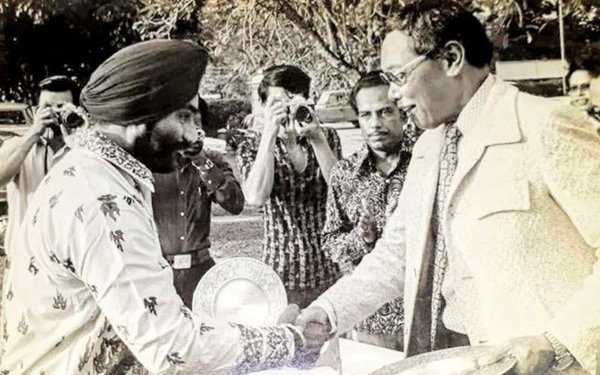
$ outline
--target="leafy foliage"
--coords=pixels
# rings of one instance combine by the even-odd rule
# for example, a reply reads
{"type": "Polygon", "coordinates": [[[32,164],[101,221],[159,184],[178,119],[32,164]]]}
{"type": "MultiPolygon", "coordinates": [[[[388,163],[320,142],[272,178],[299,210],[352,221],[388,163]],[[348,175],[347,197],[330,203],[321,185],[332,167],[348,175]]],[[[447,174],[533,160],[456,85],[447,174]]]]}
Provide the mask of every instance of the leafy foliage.
{"type": "MultiPolygon", "coordinates": [[[[316,90],[346,88],[355,81],[359,73],[371,70],[378,66],[378,50],[392,18],[409,0],[207,0],[202,11],[204,34],[210,42],[217,59],[216,63],[230,66],[235,72],[228,84],[232,85],[236,79],[241,80],[263,67],[282,62],[300,65],[314,77],[313,85],[316,90]]],[[[558,0],[460,0],[475,13],[485,25],[497,49],[499,58],[504,60],[545,58],[556,58],[560,56],[558,22],[558,0]]],[[[600,23],[596,21],[600,15],[600,4],[595,0],[564,0],[565,35],[569,46],[568,56],[578,55],[587,42],[600,39],[600,23]]]]}
{"type": "Polygon", "coordinates": [[[88,0],[3,0],[0,4],[0,75],[0,101],[10,100],[28,102],[35,100],[37,82],[52,74],[64,74],[72,76],[84,84],[93,70],[103,61],[118,49],[140,40],[171,37],[194,38],[199,34],[199,23],[198,13],[201,4],[193,0],[141,0],[135,1],[113,0],[102,1],[88,0]]]}
{"type": "Polygon", "coordinates": [[[0,77],[0,101],[11,100],[33,102],[36,91],[36,84],[46,76],[56,74],[65,74],[75,77],[81,81],[85,81],[93,69],[116,50],[139,39],[132,29],[132,19],[136,10],[125,2],[118,1],[98,2],[91,0],[83,0],[71,2],[56,0],[34,1],[4,0],[0,8],[0,68],[3,73],[0,77]]]}
{"type": "MultiPolygon", "coordinates": [[[[361,73],[378,67],[378,50],[392,17],[411,0],[138,0],[134,1],[114,0],[2,0],[0,8],[0,100],[33,101],[36,82],[51,74],[70,74],[85,82],[95,67],[117,49],[139,40],[158,38],[190,38],[204,41],[212,53],[213,65],[208,73],[216,78],[204,85],[211,92],[227,97],[245,97],[248,92],[247,79],[267,66],[285,63],[299,65],[311,74],[315,91],[346,88],[353,84],[361,73]]],[[[559,57],[558,0],[460,0],[484,22],[502,60],[559,57]]],[[[592,42],[600,39],[600,5],[597,0],[563,0],[563,8],[568,57],[580,55],[592,42]]]]}

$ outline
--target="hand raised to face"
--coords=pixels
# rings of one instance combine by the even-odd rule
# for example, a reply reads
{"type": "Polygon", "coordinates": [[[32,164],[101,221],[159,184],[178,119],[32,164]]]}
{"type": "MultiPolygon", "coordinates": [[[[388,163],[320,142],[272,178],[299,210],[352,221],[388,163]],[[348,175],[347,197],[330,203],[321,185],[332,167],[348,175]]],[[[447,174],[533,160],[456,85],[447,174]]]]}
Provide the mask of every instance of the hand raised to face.
{"type": "Polygon", "coordinates": [[[263,135],[271,138],[275,138],[279,133],[281,126],[287,125],[288,121],[288,108],[286,104],[281,100],[270,96],[267,100],[264,110],[264,119],[265,121],[263,131],[263,135]]]}

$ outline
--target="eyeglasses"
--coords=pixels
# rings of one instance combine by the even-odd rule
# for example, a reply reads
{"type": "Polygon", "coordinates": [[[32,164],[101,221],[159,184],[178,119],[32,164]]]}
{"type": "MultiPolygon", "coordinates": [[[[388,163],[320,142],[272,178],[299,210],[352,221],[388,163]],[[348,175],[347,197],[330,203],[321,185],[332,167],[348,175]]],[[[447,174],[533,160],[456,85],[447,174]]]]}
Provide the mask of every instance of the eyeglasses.
{"type": "Polygon", "coordinates": [[[389,84],[394,84],[400,86],[405,85],[407,81],[408,75],[416,69],[419,64],[427,59],[427,54],[418,56],[403,66],[397,69],[394,69],[395,72],[389,71],[384,71],[379,74],[382,80],[389,84]]]}

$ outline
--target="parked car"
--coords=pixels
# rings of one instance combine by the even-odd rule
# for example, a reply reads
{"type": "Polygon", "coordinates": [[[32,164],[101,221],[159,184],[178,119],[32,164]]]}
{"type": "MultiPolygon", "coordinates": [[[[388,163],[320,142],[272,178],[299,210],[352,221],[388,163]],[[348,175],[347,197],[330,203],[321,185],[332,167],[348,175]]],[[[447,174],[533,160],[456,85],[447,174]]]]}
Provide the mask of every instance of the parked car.
{"type": "Polygon", "coordinates": [[[31,124],[33,119],[33,108],[27,104],[21,103],[0,103],[0,140],[17,135],[23,135],[31,124]]]}
{"type": "Polygon", "coordinates": [[[322,123],[352,122],[358,118],[349,103],[350,90],[333,90],[331,91],[324,91],[315,106],[315,111],[322,123]]]}

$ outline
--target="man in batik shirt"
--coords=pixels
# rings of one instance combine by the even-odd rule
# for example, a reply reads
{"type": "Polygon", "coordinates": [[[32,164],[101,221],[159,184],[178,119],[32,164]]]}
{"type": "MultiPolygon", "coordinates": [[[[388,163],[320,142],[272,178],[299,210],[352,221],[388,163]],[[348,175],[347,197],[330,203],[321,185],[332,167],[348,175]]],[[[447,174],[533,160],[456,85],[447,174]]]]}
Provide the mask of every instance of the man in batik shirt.
{"type": "Polygon", "coordinates": [[[303,124],[293,119],[293,109],[296,103],[306,103],[310,87],[310,78],[299,68],[292,66],[275,66],[266,70],[258,89],[260,98],[264,106],[263,124],[261,132],[247,138],[239,146],[237,152],[237,163],[245,180],[242,186],[247,203],[256,206],[264,206],[264,237],[262,259],[274,269],[284,282],[290,303],[305,307],[337,279],[337,269],[321,248],[321,232],[325,219],[327,184],[331,168],[341,156],[340,140],[334,129],[320,126],[313,112],[313,122],[303,124]]]}
{"type": "MultiPolygon", "coordinates": [[[[351,94],[351,105],[357,114],[360,127],[365,143],[361,149],[336,164],[331,173],[327,206],[327,218],[323,231],[323,247],[328,256],[336,262],[344,274],[349,274],[372,249],[379,238],[388,217],[396,206],[410,158],[413,139],[403,136],[404,119],[399,110],[387,97],[388,86],[380,77],[379,72],[372,72],[361,78],[354,87],[351,94]]],[[[375,314],[357,325],[351,336],[358,341],[400,350],[402,346],[403,330],[403,299],[397,299],[385,305],[375,314]]]]}
{"type": "MultiPolygon", "coordinates": [[[[154,40],[133,45],[114,54],[93,73],[81,96],[82,105],[87,109],[95,129],[80,133],[72,151],[53,167],[33,196],[17,238],[16,256],[10,261],[3,303],[5,308],[0,327],[0,372],[14,374],[122,373],[127,370],[118,366],[122,356],[129,350],[150,373],[183,372],[209,374],[227,372],[240,373],[303,362],[306,347],[294,328],[286,325],[258,328],[220,322],[186,308],[173,286],[173,272],[162,255],[152,208],[153,172],[168,172],[176,167],[177,154],[197,140],[198,86],[208,58],[206,51],[193,43],[171,40],[154,40]]],[[[310,353],[319,352],[317,344],[310,353]]]]}

